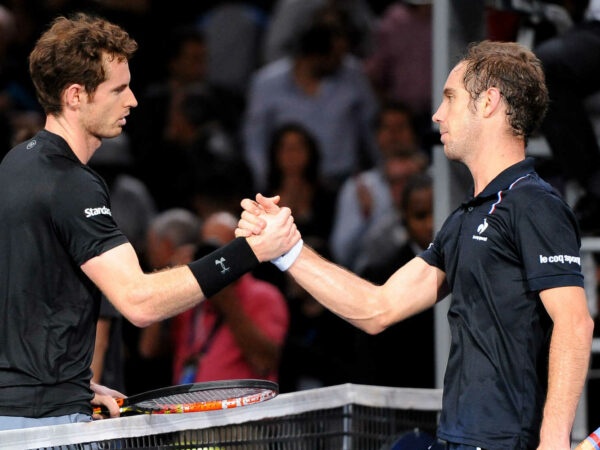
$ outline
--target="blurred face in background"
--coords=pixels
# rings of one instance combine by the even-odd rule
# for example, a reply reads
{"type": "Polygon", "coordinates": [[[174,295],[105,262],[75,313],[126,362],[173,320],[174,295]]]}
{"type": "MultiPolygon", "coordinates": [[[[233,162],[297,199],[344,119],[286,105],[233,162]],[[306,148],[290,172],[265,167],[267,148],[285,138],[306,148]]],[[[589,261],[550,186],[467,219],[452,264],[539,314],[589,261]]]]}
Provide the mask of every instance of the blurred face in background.
{"type": "Polygon", "coordinates": [[[394,205],[397,209],[401,208],[403,192],[407,182],[410,177],[420,172],[424,169],[423,163],[416,158],[395,156],[386,159],[384,169],[385,177],[388,182],[394,205]]]}
{"type": "Polygon", "coordinates": [[[377,131],[377,144],[384,157],[414,153],[418,148],[416,133],[412,127],[409,116],[401,111],[391,110],[386,110],[382,115],[377,131]]]}
{"type": "Polygon", "coordinates": [[[206,46],[203,42],[196,40],[188,40],[183,43],[177,56],[172,59],[169,64],[170,71],[173,77],[177,79],[182,84],[189,84],[204,81],[207,75],[207,50],[206,46]]]}
{"type": "Polygon", "coordinates": [[[308,145],[303,135],[294,131],[289,131],[283,135],[278,145],[277,161],[281,171],[285,174],[302,174],[308,164],[309,154],[308,145]]]}
{"type": "Polygon", "coordinates": [[[418,244],[421,249],[426,249],[433,239],[433,189],[430,187],[413,190],[410,194],[407,202],[406,209],[403,213],[403,219],[408,235],[418,244]]]}

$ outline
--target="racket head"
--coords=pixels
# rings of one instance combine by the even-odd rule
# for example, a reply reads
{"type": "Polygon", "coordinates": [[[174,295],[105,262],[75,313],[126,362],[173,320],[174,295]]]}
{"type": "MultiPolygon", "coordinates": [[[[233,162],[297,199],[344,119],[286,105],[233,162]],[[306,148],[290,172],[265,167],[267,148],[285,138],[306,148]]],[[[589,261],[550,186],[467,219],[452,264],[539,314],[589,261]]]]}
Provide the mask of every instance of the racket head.
{"type": "Polygon", "coordinates": [[[278,395],[278,384],[269,380],[246,379],[203,382],[171,386],[141,393],[125,398],[121,406],[122,412],[147,413],[156,414],[196,412],[231,408],[253,404],[268,400],[278,395]]]}

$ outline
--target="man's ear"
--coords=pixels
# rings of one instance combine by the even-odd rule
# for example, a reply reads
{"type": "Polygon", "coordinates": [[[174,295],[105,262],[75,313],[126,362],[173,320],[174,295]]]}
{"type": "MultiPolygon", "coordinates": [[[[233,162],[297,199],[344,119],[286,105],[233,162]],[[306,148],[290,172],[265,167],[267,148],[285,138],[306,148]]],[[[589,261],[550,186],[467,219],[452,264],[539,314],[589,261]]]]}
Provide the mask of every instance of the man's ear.
{"type": "Polygon", "coordinates": [[[66,87],[63,93],[63,100],[66,107],[71,109],[78,108],[82,101],[84,96],[88,96],[83,86],[79,84],[74,83],[66,87]]]}
{"type": "Polygon", "coordinates": [[[485,94],[484,103],[484,108],[483,112],[485,117],[489,117],[499,110],[502,104],[502,97],[501,93],[499,89],[495,87],[491,87],[486,90],[484,96],[485,94]]]}

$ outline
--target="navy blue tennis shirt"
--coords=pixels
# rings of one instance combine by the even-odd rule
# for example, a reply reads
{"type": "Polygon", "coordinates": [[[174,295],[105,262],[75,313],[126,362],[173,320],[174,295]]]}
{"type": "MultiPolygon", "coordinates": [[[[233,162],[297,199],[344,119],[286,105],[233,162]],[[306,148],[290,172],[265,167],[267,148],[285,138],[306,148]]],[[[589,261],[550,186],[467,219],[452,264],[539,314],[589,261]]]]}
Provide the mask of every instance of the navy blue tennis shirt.
{"type": "Polygon", "coordinates": [[[547,386],[548,354],[552,323],[539,297],[539,292],[545,289],[567,286],[583,286],[579,249],[581,239],[574,214],[558,193],[535,172],[533,160],[529,158],[504,170],[478,195],[461,204],[448,218],[428,249],[420,255],[427,263],[444,271],[452,294],[448,317],[451,333],[451,345],[444,384],[443,409],[437,435],[444,440],[487,448],[513,450],[535,448],[539,439],[539,430],[547,386]]]}

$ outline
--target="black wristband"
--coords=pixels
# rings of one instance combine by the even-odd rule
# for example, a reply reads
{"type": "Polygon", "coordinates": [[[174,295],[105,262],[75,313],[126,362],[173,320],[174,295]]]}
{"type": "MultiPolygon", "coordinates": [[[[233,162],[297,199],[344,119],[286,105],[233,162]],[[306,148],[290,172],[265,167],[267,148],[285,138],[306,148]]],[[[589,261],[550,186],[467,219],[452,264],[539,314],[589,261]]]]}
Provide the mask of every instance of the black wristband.
{"type": "Polygon", "coordinates": [[[244,237],[239,237],[222,247],[203,257],[188,264],[188,266],[197,280],[206,298],[210,297],[246,273],[252,270],[260,264],[254,253],[244,237]]]}

